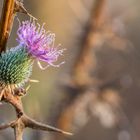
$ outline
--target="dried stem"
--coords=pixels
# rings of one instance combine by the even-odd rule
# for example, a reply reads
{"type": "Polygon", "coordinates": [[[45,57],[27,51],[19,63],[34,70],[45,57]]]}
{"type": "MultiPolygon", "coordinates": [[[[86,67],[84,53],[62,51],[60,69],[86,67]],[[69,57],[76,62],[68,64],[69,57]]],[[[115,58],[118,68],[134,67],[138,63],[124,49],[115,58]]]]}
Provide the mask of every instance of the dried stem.
{"type": "Polygon", "coordinates": [[[90,80],[89,71],[91,67],[91,63],[93,69],[92,58],[92,48],[95,47],[96,41],[96,32],[101,26],[104,20],[103,21],[104,15],[104,11],[106,3],[106,0],[96,0],[93,8],[91,12],[91,16],[87,26],[88,26],[87,29],[88,29],[86,37],[84,39],[83,45],[81,47],[81,52],[79,54],[78,59],[73,70],[73,78],[76,85],[85,85],[89,84],[90,80]]]}
{"type": "Polygon", "coordinates": [[[0,125],[0,130],[3,130],[8,128],[12,126],[10,125],[13,123],[7,123],[9,124],[4,124],[0,125]]]}
{"type": "MultiPolygon", "coordinates": [[[[10,123],[1,125],[0,128],[0,130],[2,130],[10,127],[14,129],[15,139],[16,140],[22,140],[22,138],[23,132],[26,127],[34,129],[56,132],[68,135],[72,135],[71,133],[67,132],[64,131],[51,126],[40,123],[32,119],[25,115],[23,108],[21,99],[22,99],[23,96],[19,96],[23,94],[17,94],[17,90],[15,93],[14,91],[12,92],[7,88],[9,87],[5,87],[5,88],[0,90],[0,101],[6,102],[14,107],[17,115],[17,120],[14,121],[10,123]]],[[[22,2],[21,2],[17,0],[5,0],[2,12],[2,16],[0,26],[0,52],[5,51],[6,49],[6,44],[10,34],[12,27],[15,14],[18,12],[24,13],[32,17],[27,11],[24,7],[22,2]]],[[[21,92],[20,89],[19,92],[21,92]]]]}
{"type": "Polygon", "coordinates": [[[15,140],[22,140],[23,132],[25,127],[24,123],[22,123],[19,119],[16,124],[15,122],[14,128],[15,138],[15,140]]]}
{"type": "Polygon", "coordinates": [[[21,97],[17,96],[18,95],[13,95],[6,90],[5,90],[4,94],[2,98],[2,101],[6,102],[12,105],[15,109],[17,114],[17,118],[19,118],[17,120],[11,123],[3,125],[0,126],[0,130],[5,129],[9,127],[15,128],[14,129],[16,140],[22,140],[22,137],[23,131],[26,127],[30,128],[35,129],[46,131],[50,131],[64,134],[68,135],[72,135],[72,133],[66,132],[60,129],[53,127],[52,126],[43,124],[36,121],[32,119],[25,115],[24,111],[23,110],[22,102],[21,101],[21,97]]]}
{"type": "Polygon", "coordinates": [[[8,90],[5,90],[2,100],[6,102],[12,104],[10,105],[14,106],[15,110],[16,110],[17,116],[18,118],[24,114],[23,109],[22,102],[21,101],[21,97],[17,96],[13,96],[12,94],[9,94],[8,90]]]}
{"type": "Polygon", "coordinates": [[[64,134],[68,135],[72,135],[72,133],[66,132],[60,129],[53,127],[52,126],[40,123],[27,117],[26,118],[24,121],[26,122],[23,124],[27,125],[25,126],[33,129],[36,129],[46,131],[58,132],[64,134]]]}
{"type": "Polygon", "coordinates": [[[9,37],[10,33],[12,27],[15,14],[14,10],[15,4],[15,0],[5,0],[4,3],[2,11],[2,13],[0,25],[0,52],[5,51],[6,47],[6,44],[9,37]]]}

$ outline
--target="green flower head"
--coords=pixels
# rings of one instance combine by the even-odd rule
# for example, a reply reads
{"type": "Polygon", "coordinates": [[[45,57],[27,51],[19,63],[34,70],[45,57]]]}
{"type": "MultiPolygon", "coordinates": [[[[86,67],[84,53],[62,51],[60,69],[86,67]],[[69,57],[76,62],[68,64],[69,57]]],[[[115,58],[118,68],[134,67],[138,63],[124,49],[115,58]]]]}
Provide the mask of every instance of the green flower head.
{"type": "Polygon", "coordinates": [[[21,45],[20,45],[16,47],[6,51],[6,52],[1,54],[0,59],[0,82],[4,84],[5,85],[9,85],[7,84],[13,85],[13,84],[17,85],[21,85],[25,83],[27,81],[31,74],[32,69],[32,65],[33,61],[30,59],[29,58],[28,54],[25,47],[21,47],[21,45]]]}

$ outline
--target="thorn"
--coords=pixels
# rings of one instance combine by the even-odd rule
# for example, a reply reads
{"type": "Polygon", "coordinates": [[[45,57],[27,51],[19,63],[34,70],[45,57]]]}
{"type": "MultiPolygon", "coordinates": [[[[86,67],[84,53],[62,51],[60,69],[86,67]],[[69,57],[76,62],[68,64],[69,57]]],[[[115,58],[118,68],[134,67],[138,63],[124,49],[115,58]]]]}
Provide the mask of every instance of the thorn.
{"type": "Polygon", "coordinates": [[[29,85],[28,87],[27,85],[26,91],[28,91],[30,89],[31,85],[29,85]]]}
{"type": "Polygon", "coordinates": [[[32,79],[29,79],[29,82],[37,83],[41,81],[38,80],[32,79]]]}
{"type": "Polygon", "coordinates": [[[62,133],[66,135],[73,136],[73,133],[62,131],[62,133]]]}

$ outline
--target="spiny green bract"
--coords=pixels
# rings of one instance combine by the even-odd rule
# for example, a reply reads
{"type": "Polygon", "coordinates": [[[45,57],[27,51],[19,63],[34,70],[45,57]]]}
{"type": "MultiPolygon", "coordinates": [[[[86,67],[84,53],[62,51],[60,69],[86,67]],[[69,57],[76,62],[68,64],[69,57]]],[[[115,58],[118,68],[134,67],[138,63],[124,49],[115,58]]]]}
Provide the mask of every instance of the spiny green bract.
{"type": "Polygon", "coordinates": [[[1,82],[6,85],[10,84],[14,84],[19,85],[24,84],[28,79],[31,74],[32,66],[32,62],[29,58],[29,56],[25,47],[19,45],[19,46],[16,47],[6,51],[6,52],[1,54],[0,59],[0,82],[1,82]]]}

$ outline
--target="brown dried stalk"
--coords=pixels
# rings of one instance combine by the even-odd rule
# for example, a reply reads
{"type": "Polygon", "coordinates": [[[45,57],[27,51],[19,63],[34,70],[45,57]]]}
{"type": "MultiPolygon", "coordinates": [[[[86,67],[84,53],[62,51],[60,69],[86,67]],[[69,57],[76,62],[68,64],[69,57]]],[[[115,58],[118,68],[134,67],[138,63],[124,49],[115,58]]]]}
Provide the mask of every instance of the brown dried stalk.
{"type": "Polygon", "coordinates": [[[88,26],[88,29],[87,34],[81,47],[81,51],[80,52],[76,63],[73,69],[73,79],[75,84],[78,85],[86,85],[90,83],[90,77],[89,72],[91,68],[91,64],[93,69],[92,58],[92,50],[94,46],[95,48],[96,40],[97,38],[96,33],[100,28],[104,20],[104,12],[106,5],[106,0],[96,0],[91,12],[91,16],[87,26],[88,26]]]}
{"type": "MultiPolygon", "coordinates": [[[[21,93],[22,91],[21,90],[17,91],[16,90],[14,94],[11,94],[7,88],[1,88],[0,91],[0,97],[1,101],[5,102],[12,105],[15,109],[17,115],[17,119],[16,120],[6,124],[4,124],[0,126],[0,130],[2,130],[10,127],[14,129],[15,135],[15,140],[22,140],[23,130],[28,127],[29,128],[41,130],[48,131],[56,132],[68,135],[72,135],[72,134],[48,125],[43,124],[36,121],[25,115],[23,108],[21,99],[22,99],[24,92],[22,93],[21,93]]],[[[21,2],[17,0],[5,0],[4,2],[4,6],[3,6],[1,19],[0,26],[0,53],[6,50],[6,44],[10,34],[12,27],[14,19],[16,12],[21,12],[31,16],[24,7],[22,2],[21,2]]]]}
{"type": "Polygon", "coordinates": [[[15,7],[15,3],[14,1],[16,0],[6,0],[4,1],[4,5],[3,7],[1,19],[0,24],[0,52],[5,51],[6,47],[6,45],[8,38],[10,34],[11,29],[13,22],[15,14],[14,7],[15,7]]]}

